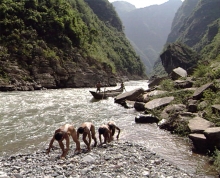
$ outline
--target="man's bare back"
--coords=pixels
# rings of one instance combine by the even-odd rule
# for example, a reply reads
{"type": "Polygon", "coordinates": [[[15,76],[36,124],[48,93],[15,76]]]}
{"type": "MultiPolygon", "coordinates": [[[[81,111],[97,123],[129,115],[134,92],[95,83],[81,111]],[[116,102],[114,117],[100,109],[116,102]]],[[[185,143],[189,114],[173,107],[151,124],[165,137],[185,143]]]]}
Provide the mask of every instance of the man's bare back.
{"type": "Polygon", "coordinates": [[[111,121],[109,122],[108,122],[107,126],[108,124],[110,131],[111,129],[112,134],[112,138],[114,136],[116,128],[118,131],[118,135],[116,137],[118,140],[120,132],[120,128],[117,127],[114,121],[111,121]]]}
{"type": "Polygon", "coordinates": [[[102,137],[101,139],[102,134],[104,138],[104,142],[103,142],[105,145],[107,141],[109,143],[112,139],[112,135],[111,130],[110,130],[108,125],[101,125],[103,126],[99,127],[98,131],[99,133],[99,137],[100,145],[102,145],[102,137]]]}
{"type": "Polygon", "coordinates": [[[92,150],[91,149],[90,146],[91,142],[91,138],[93,139],[95,143],[94,144],[94,148],[97,144],[97,140],[95,134],[95,126],[90,122],[85,122],[78,128],[77,133],[77,137],[79,140],[79,134],[83,134],[83,140],[84,142],[87,146],[88,151],[92,150]],[[86,138],[88,135],[89,143],[86,138]]]}
{"type": "Polygon", "coordinates": [[[80,147],[80,143],[78,139],[77,138],[76,130],[75,130],[74,126],[69,124],[65,124],[55,131],[54,135],[50,142],[49,147],[47,151],[48,155],[49,154],[50,150],[53,146],[54,139],[55,140],[57,140],[62,151],[62,153],[61,158],[65,158],[69,150],[69,145],[70,143],[69,136],[72,136],[73,141],[76,143],[76,148],[75,153],[76,151],[80,152],[81,151],[80,147]],[[63,142],[64,138],[66,141],[66,150],[63,143],[63,142]]]}

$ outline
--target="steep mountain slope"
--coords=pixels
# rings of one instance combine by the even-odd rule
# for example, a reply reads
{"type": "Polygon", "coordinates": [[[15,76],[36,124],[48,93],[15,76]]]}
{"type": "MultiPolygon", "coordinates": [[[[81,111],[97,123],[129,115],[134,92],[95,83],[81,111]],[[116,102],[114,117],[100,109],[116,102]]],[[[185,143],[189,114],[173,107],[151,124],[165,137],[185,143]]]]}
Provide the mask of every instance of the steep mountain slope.
{"type": "Polygon", "coordinates": [[[200,0],[194,10],[186,21],[181,27],[180,29],[182,33],[181,34],[179,38],[179,40],[189,46],[194,48],[195,50],[200,51],[197,46],[198,46],[205,34],[207,30],[209,25],[211,24],[220,17],[220,9],[219,11],[220,5],[220,1],[218,0],[209,0],[211,1],[200,0]]]}
{"type": "MultiPolygon", "coordinates": [[[[122,21],[125,28],[125,33],[129,40],[130,40],[136,51],[140,56],[146,67],[148,75],[152,70],[152,68],[167,39],[168,34],[170,33],[171,25],[177,9],[181,6],[182,2],[181,0],[172,0],[160,5],[155,5],[139,9],[136,9],[129,12],[124,11],[120,10],[123,9],[123,4],[119,4],[115,2],[112,2],[122,21]]],[[[124,7],[125,8],[128,6],[124,7]]]]}
{"type": "Polygon", "coordinates": [[[99,18],[101,21],[105,22],[106,25],[110,25],[116,28],[120,31],[122,31],[123,30],[121,21],[117,15],[117,14],[112,5],[112,4],[109,3],[108,0],[85,0],[86,4],[87,2],[88,4],[93,11],[99,18]]]}
{"type": "MultiPolygon", "coordinates": [[[[219,40],[219,27],[220,13],[219,9],[220,5],[220,0],[209,0],[211,1],[201,0],[196,1],[185,0],[182,6],[177,13],[175,20],[173,24],[172,30],[168,38],[167,42],[177,41],[178,43],[182,43],[192,48],[199,56],[191,58],[191,65],[189,59],[186,65],[181,58],[175,58],[175,63],[173,60],[174,58],[167,59],[166,53],[170,55],[171,51],[179,52],[173,48],[172,50],[166,46],[163,53],[161,55],[161,65],[159,61],[155,67],[154,66],[154,71],[162,71],[162,68],[165,67],[165,71],[169,71],[173,69],[168,69],[167,66],[172,66],[173,68],[178,67],[182,67],[187,70],[189,69],[190,65],[196,67],[195,62],[195,58],[197,62],[201,63],[201,61],[206,60],[206,66],[208,61],[211,66],[212,61],[218,59],[220,51],[219,48],[220,43],[219,40]],[[172,64],[176,64],[175,66],[172,64]]],[[[175,45],[168,45],[171,46],[177,46],[175,45]]]]}
{"type": "Polygon", "coordinates": [[[140,60],[122,31],[122,25],[114,10],[112,5],[106,0],[98,0],[105,2],[102,8],[106,7],[106,16],[102,20],[95,14],[84,0],[34,0],[28,1],[2,0],[0,3],[0,25],[1,29],[0,34],[0,85],[3,87],[8,84],[13,84],[13,89],[24,90],[28,88],[21,88],[22,85],[28,86],[37,83],[43,87],[50,88],[75,87],[84,87],[93,86],[99,80],[108,83],[111,78],[124,75],[131,78],[137,76],[141,77],[144,76],[144,67],[140,60]],[[107,23],[107,19],[111,19],[111,23],[107,23]]]}
{"type": "Polygon", "coordinates": [[[178,10],[176,14],[172,23],[172,26],[171,31],[168,37],[167,42],[168,43],[175,42],[180,35],[181,35],[182,31],[180,29],[181,27],[189,16],[193,11],[199,1],[200,0],[185,0],[181,7],[178,10]]]}

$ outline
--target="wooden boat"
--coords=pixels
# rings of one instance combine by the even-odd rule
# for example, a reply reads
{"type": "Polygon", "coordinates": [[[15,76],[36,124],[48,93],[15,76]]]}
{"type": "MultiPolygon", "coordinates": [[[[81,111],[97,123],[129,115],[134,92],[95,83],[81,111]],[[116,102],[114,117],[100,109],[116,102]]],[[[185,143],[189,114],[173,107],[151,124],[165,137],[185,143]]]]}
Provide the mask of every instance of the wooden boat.
{"type": "Polygon", "coordinates": [[[119,89],[111,90],[107,90],[103,92],[98,92],[90,91],[91,95],[92,94],[95,99],[105,99],[109,97],[113,97],[118,95],[122,93],[124,89],[122,88],[117,88],[119,89]]]}

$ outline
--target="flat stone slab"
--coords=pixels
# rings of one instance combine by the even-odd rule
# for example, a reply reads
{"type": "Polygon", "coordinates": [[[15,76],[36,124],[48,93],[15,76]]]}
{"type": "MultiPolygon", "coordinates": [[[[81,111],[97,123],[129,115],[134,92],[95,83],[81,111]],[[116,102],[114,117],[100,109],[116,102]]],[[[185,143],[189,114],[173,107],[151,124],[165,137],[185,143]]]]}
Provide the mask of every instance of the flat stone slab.
{"type": "Polygon", "coordinates": [[[174,100],[174,98],[172,95],[171,97],[167,97],[159,98],[152,100],[149,102],[145,104],[145,109],[149,109],[150,110],[163,106],[167,105],[174,100]]]}
{"type": "Polygon", "coordinates": [[[168,92],[166,91],[159,90],[156,90],[152,91],[144,95],[151,96],[153,96],[160,95],[168,92]]]}
{"type": "Polygon", "coordinates": [[[204,91],[207,89],[212,87],[213,85],[213,83],[208,83],[196,89],[193,95],[193,99],[201,99],[204,91]]]}
{"type": "Polygon", "coordinates": [[[154,90],[149,92],[148,92],[144,94],[143,95],[143,101],[146,103],[150,101],[150,97],[165,94],[163,93],[167,93],[167,91],[158,90],[154,90]]]}
{"type": "Polygon", "coordinates": [[[211,122],[206,120],[207,119],[204,119],[200,117],[196,117],[190,120],[189,119],[189,123],[188,126],[191,131],[191,133],[203,133],[206,129],[214,126],[214,123],[211,122]]]}
{"type": "Polygon", "coordinates": [[[220,114],[220,105],[212,105],[212,109],[214,113],[216,113],[220,114]]]}
{"type": "Polygon", "coordinates": [[[195,133],[193,134],[189,134],[189,138],[191,139],[200,140],[206,140],[206,138],[204,134],[199,134],[195,133]]]}
{"type": "Polygon", "coordinates": [[[212,105],[212,107],[220,111],[220,105],[212,105]]]}
{"type": "Polygon", "coordinates": [[[215,136],[213,135],[219,136],[220,139],[220,127],[213,127],[211,128],[207,128],[204,132],[204,133],[206,137],[209,136],[215,136]]]}

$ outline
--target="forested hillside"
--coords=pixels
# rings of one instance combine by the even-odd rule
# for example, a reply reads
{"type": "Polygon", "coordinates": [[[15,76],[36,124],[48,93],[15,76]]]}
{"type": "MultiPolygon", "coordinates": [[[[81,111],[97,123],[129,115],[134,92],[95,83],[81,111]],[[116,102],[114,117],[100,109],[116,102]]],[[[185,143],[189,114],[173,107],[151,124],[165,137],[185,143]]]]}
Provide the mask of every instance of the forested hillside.
{"type": "Polygon", "coordinates": [[[97,3],[102,3],[104,8],[106,8],[106,16],[103,17],[96,15],[87,3],[83,0],[31,0],[27,1],[19,0],[2,0],[0,3],[0,61],[0,84],[3,89],[8,83],[19,90],[28,90],[19,86],[36,83],[47,88],[76,87],[82,87],[93,86],[99,80],[108,82],[110,78],[117,78],[117,76],[126,76],[132,78],[144,76],[144,67],[140,59],[136,54],[122,31],[122,25],[114,10],[112,5],[106,0],[98,0],[97,3]],[[110,23],[108,19],[112,19],[110,23]]]}

